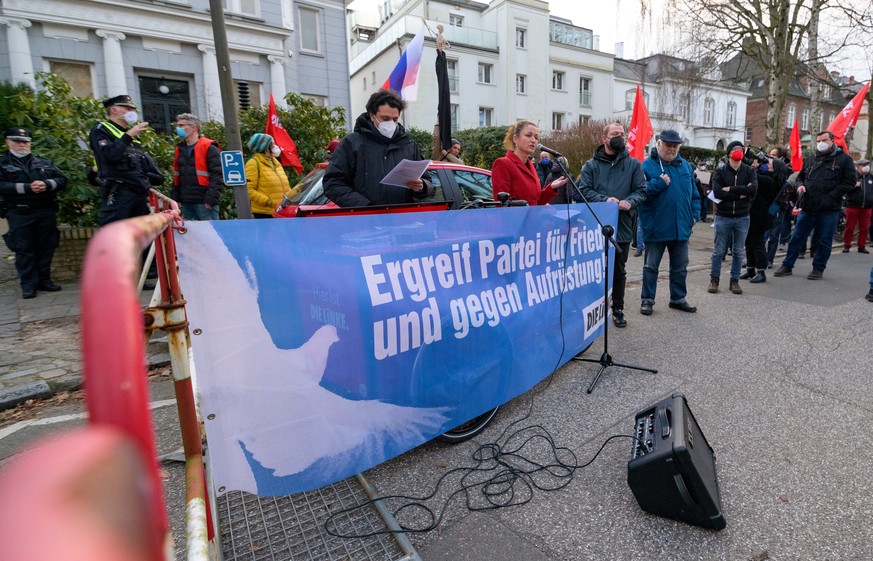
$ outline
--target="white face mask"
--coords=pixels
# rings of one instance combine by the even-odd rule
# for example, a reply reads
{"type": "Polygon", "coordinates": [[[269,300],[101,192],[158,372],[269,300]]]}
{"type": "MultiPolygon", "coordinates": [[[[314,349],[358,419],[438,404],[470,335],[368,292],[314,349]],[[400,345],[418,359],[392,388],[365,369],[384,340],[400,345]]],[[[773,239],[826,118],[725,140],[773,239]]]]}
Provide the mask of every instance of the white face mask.
{"type": "Polygon", "coordinates": [[[830,147],[829,143],[825,141],[821,141],[816,143],[816,148],[819,152],[823,152],[827,151],[830,147]]]}
{"type": "Polygon", "coordinates": [[[20,150],[16,150],[9,148],[9,152],[16,157],[21,158],[22,158],[30,154],[30,150],[28,149],[20,150]]]}
{"type": "Polygon", "coordinates": [[[870,171],[870,167],[869,165],[861,168],[862,173],[864,174],[868,174],[870,171]]]}
{"type": "Polygon", "coordinates": [[[280,147],[275,145],[271,147],[271,154],[275,157],[279,157],[282,151],[280,147]]]}
{"type": "Polygon", "coordinates": [[[378,122],[377,126],[380,133],[387,138],[392,138],[395,132],[397,127],[397,123],[392,120],[378,122]]]}
{"type": "Polygon", "coordinates": [[[137,112],[133,111],[128,111],[123,114],[123,120],[130,125],[136,123],[139,119],[137,112]]]}

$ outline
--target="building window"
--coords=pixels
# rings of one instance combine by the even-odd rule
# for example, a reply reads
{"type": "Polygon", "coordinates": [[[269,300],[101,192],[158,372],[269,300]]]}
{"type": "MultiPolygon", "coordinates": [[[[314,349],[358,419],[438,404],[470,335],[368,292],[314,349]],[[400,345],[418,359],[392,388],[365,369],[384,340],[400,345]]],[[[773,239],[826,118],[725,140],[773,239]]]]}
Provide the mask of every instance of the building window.
{"type": "Polygon", "coordinates": [[[300,26],[299,25],[300,41],[300,49],[302,53],[320,54],[321,50],[320,39],[320,19],[318,10],[300,7],[298,10],[300,26]]]}
{"type": "MultiPolygon", "coordinates": [[[[626,90],[625,103],[625,109],[629,111],[633,110],[636,97],[636,88],[626,90]]],[[[647,92],[643,92],[644,103],[648,106],[649,96],[647,92]]]]}
{"type": "Polygon", "coordinates": [[[703,115],[704,125],[712,125],[713,121],[714,113],[714,100],[711,98],[706,98],[704,104],[704,108],[703,115]]]}
{"type": "Polygon", "coordinates": [[[492,124],[493,112],[493,108],[479,107],[479,127],[489,126],[493,125],[492,124]]]}
{"type": "Polygon", "coordinates": [[[463,27],[463,16],[459,15],[451,14],[449,16],[449,25],[459,27],[463,27]]]}
{"type": "Polygon", "coordinates": [[[558,113],[556,112],[552,114],[552,130],[563,130],[564,118],[565,117],[564,113],[558,113]]]}
{"type": "Polygon", "coordinates": [[[746,127],[745,132],[745,142],[749,144],[752,140],[752,128],[750,127],[746,127]]]}
{"type": "Polygon", "coordinates": [[[458,116],[458,112],[459,108],[458,104],[450,104],[451,128],[453,133],[458,131],[459,129],[458,116]]]}
{"type": "Polygon", "coordinates": [[[584,77],[580,77],[580,105],[585,106],[591,106],[591,79],[584,77]]]}
{"type": "MultiPolygon", "coordinates": [[[[316,106],[321,107],[328,107],[328,98],[327,96],[312,94],[301,93],[302,97],[312,100],[316,106]]],[[[260,91],[260,85],[258,85],[258,91],[260,91]]]]}
{"type": "Polygon", "coordinates": [[[520,28],[516,28],[516,47],[522,49],[526,49],[526,29],[520,28]]]}
{"type": "Polygon", "coordinates": [[[260,17],[259,8],[259,0],[224,0],[223,3],[225,11],[227,12],[252,16],[256,17],[260,17]]]}
{"type": "Polygon", "coordinates": [[[679,112],[683,122],[689,122],[690,112],[690,94],[682,94],[679,99],[679,112]]]}
{"type": "Polygon", "coordinates": [[[447,69],[449,84],[450,92],[457,93],[459,84],[458,75],[458,61],[449,59],[447,61],[447,69]]]}
{"type": "Polygon", "coordinates": [[[726,127],[734,127],[736,124],[736,118],[737,106],[735,102],[728,102],[726,110],[726,127]]]}
{"type": "Polygon", "coordinates": [[[835,120],[836,116],[836,114],[832,112],[830,115],[829,123],[831,123],[835,120]]]}
{"type": "Polygon", "coordinates": [[[787,117],[786,128],[793,128],[796,117],[796,105],[792,104],[788,106],[787,117]]]}
{"type": "Polygon", "coordinates": [[[829,99],[831,95],[831,88],[829,84],[824,84],[822,87],[822,98],[825,99],[829,99]]]}
{"type": "Polygon", "coordinates": [[[802,113],[801,122],[800,128],[803,130],[809,130],[809,116],[810,112],[809,109],[804,109],[802,113]]]}
{"type": "Polygon", "coordinates": [[[493,65],[484,63],[479,63],[478,68],[478,79],[479,83],[492,84],[492,77],[493,65]]]}
{"type": "Polygon", "coordinates": [[[552,89],[562,91],[564,90],[564,81],[565,73],[561,71],[553,71],[552,85],[552,89]]]}
{"type": "Polygon", "coordinates": [[[526,94],[526,75],[522,74],[516,74],[516,92],[520,94],[526,94]]]}
{"type": "Polygon", "coordinates": [[[580,127],[585,125],[589,123],[590,117],[589,115],[580,115],[579,118],[579,125],[580,127]]]}
{"type": "Polygon", "coordinates": [[[94,97],[94,92],[92,74],[92,68],[90,64],[64,61],[49,61],[49,67],[50,71],[65,79],[71,86],[73,94],[78,97],[94,97]]]}
{"type": "Polygon", "coordinates": [[[366,91],[367,89],[367,78],[365,77],[363,77],[363,90],[366,91]]]}

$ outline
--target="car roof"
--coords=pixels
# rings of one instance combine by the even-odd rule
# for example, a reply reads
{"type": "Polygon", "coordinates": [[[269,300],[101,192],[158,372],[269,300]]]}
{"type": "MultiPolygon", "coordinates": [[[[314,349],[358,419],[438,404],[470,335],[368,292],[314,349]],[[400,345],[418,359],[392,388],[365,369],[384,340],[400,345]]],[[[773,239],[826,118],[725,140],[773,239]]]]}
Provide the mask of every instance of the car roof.
{"type": "Polygon", "coordinates": [[[437,169],[446,169],[467,171],[484,173],[490,176],[492,171],[486,169],[443,161],[432,161],[428,168],[432,170],[437,169]]]}

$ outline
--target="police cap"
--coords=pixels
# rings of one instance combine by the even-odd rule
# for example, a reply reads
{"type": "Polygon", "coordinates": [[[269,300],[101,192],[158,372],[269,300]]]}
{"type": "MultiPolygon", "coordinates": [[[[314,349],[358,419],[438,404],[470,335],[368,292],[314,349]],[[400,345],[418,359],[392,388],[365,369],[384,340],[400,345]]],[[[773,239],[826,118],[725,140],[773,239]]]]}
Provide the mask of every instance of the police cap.
{"type": "Polygon", "coordinates": [[[112,106],[125,106],[137,110],[137,107],[129,95],[125,94],[105,99],[102,103],[103,103],[104,107],[108,108],[112,106]]]}
{"type": "Polygon", "coordinates": [[[17,127],[10,127],[5,132],[5,138],[12,140],[23,142],[30,142],[32,139],[32,134],[30,130],[25,128],[17,127]]]}

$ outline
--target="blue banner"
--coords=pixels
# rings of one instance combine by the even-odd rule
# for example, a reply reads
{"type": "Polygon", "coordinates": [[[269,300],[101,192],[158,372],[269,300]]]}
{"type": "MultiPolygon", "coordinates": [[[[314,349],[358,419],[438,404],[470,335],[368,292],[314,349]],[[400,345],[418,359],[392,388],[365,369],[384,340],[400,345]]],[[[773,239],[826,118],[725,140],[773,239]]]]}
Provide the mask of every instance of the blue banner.
{"type": "MultiPolygon", "coordinates": [[[[528,390],[594,341],[601,332],[608,310],[603,301],[604,243],[599,226],[585,206],[577,205],[360,216],[186,223],[188,232],[176,236],[183,293],[186,298],[201,410],[205,422],[215,482],[219,493],[238,489],[262,495],[281,495],[314,489],[362,471],[410,449],[528,390]]],[[[592,206],[604,222],[616,226],[617,205],[603,202],[592,206]]]]}

